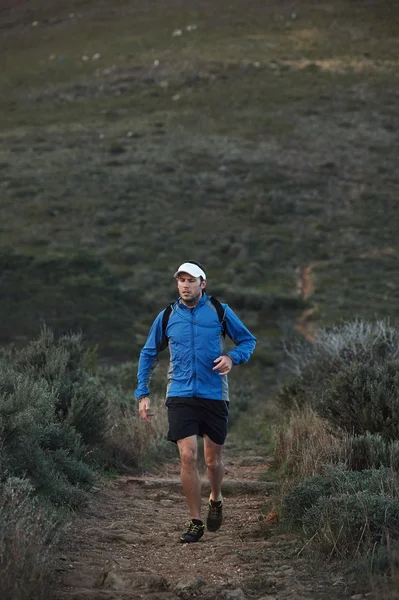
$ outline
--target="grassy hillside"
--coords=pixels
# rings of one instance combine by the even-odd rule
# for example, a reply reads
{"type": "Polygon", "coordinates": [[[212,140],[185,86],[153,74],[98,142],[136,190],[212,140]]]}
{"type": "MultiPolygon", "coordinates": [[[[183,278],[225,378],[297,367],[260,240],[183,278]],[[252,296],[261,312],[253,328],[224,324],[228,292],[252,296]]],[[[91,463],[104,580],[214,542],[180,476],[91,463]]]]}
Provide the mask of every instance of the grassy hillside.
{"type": "Polygon", "coordinates": [[[0,190],[3,297],[0,301],[0,338],[6,343],[37,331],[43,319],[58,331],[81,326],[104,356],[133,357],[140,346],[152,317],[174,297],[173,269],[186,258],[201,260],[209,271],[209,290],[234,306],[260,338],[258,360],[270,365],[282,324],[293,324],[305,305],[297,295],[297,269],[312,264],[314,316],[324,325],[349,317],[399,316],[398,226],[399,142],[398,132],[399,46],[396,25],[399,9],[393,2],[345,0],[291,2],[251,0],[166,2],[66,0],[35,0],[0,11],[0,190]]]}

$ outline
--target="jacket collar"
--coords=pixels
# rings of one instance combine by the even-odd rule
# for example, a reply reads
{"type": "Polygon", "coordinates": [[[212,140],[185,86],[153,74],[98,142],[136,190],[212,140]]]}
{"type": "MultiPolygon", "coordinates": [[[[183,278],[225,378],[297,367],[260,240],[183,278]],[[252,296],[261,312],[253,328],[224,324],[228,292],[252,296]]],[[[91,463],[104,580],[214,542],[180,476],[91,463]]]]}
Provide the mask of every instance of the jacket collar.
{"type": "MultiPolygon", "coordinates": [[[[197,308],[201,306],[207,302],[208,298],[205,292],[204,292],[201,298],[198,303],[194,308],[197,308]]],[[[177,303],[180,307],[184,307],[190,309],[181,301],[181,297],[179,297],[177,301],[177,303]]]]}

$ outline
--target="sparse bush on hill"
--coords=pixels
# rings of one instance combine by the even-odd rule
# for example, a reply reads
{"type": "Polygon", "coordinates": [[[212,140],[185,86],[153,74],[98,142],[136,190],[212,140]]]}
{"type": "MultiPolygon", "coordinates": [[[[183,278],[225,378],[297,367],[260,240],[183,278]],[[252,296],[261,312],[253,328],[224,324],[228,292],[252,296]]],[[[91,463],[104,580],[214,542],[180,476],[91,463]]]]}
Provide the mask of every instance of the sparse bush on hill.
{"type": "Polygon", "coordinates": [[[0,362],[0,436],[3,447],[3,462],[8,474],[28,478],[36,490],[57,504],[77,505],[84,498],[85,492],[93,483],[94,477],[90,462],[93,448],[105,439],[105,433],[108,428],[108,400],[99,378],[86,372],[83,366],[86,358],[81,335],[73,334],[56,339],[50,329],[44,328],[39,338],[29,343],[25,348],[3,355],[0,362]]]}
{"type": "Polygon", "coordinates": [[[38,335],[43,322],[53,329],[57,336],[72,331],[82,331],[90,344],[98,344],[100,355],[116,358],[137,353],[133,328],[133,318],[140,308],[140,298],[123,290],[120,281],[112,275],[104,263],[87,252],[82,252],[67,256],[51,255],[44,258],[38,258],[7,248],[0,248],[0,268],[4,293],[0,296],[0,314],[2,318],[0,341],[4,344],[38,335]]]}

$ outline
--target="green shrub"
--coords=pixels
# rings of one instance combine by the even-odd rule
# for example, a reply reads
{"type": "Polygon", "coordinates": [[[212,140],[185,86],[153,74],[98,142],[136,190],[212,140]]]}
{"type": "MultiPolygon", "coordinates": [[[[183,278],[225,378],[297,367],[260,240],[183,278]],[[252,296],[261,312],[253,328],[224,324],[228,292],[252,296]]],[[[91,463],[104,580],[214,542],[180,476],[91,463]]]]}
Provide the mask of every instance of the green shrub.
{"type": "MultiPolygon", "coordinates": [[[[399,588],[395,583],[398,584],[399,564],[399,541],[388,538],[382,543],[375,543],[367,549],[366,548],[363,556],[352,566],[351,570],[358,579],[364,577],[364,573],[371,573],[385,576],[390,575],[392,579],[386,579],[384,583],[388,582],[392,585],[392,589],[398,590],[399,588]]],[[[386,595],[381,594],[381,598],[392,600],[398,596],[386,595]]]]}
{"type": "MultiPolygon", "coordinates": [[[[102,386],[103,386],[108,398],[110,390],[117,390],[121,400],[126,399],[126,403],[130,404],[135,401],[133,397],[133,391],[137,384],[137,363],[129,362],[116,365],[101,365],[98,369],[98,376],[102,386]]],[[[151,390],[151,396],[159,398],[165,397],[167,384],[167,373],[169,364],[168,357],[168,350],[162,354],[158,365],[157,365],[152,374],[150,386],[151,390]]]]}
{"type": "Polygon", "coordinates": [[[2,450],[2,469],[4,474],[28,478],[36,492],[47,496],[52,501],[59,504],[65,503],[74,506],[84,498],[84,493],[80,486],[89,487],[93,480],[79,458],[84,450],[78,434],[67,424],[57,423],[55,411],[57,400],[54,390],[44,379],[34,380],[30,375],[17,372],[7,364],[0,362],[0,439],[2,450]],[[78,471],[71,477],[72,463],[78,471]],[[63,454],[64,460],[60,461],[63,454]],[[70,459],[68,465],[66,459],[70,459]],[[84,473],[83,477],[78,473],[84,473]]]}
{"type": "Polygon", "coordinates": [[[303,528],[307,536],[312,537],[314,541],[323,551],[340,556],[351,555],[366,551],[372,548],[374,544],[387,544],[389,539],[397,539],[399,535],[399,499],[376,493],[371,490],[359,491],[354,494],[343,493],[339,495],[323,496],[307,510],[302,519],[303,528]]]}
{"type": "MultiPolygon", "coordinates": [[[[119,388],[125,391],[132,391],[133,390],[137,380],[137,363],[130,362],[126,362],[115,365],[101,365],[97,370],[99,378],[102,384],[109,387],[119,388]]],[[[153,378],[151,382],[152,384],[154,378],[159,370],[158,367],[154,372],[153,378]]],[[[166,385],[166,378],[163,383],[166,385]]]]}
{"type": "Polygon", "coordinates": [[[347,366],[333,377],[316,406],[317,411],[334,426],[356,435],[363,435],[369,433],[380,434],[384,440],[399,439],[399,361],[386,361],[380,364],[354,363],[347,366]]]}
{"type": "Polygon", "coordinates": [[[303,340],[296,339],[287,350],[288,361],[286,366],[292,374],[289,380],[283,383],[278,392],[276,400],[283,408],[300,407],[307,403],[316,408],[321,395],[335,375],[355,363],[363,364],[366,368],[391,360],[395,360],[399,355],[399,330],[385,321],[369,322],[358,320],[343,325],[319,330],[315,342],[311,344],[303,340]]]}
{"type": "Polygon", "coordinates": [[[67,422],[75,428],[81,435],[84,442],[89,445],[94,445],[100,442],[104,437],[107,428],[108,402],[106,398],[104,390],[97,379],[84,374],[82,381],[78,382],[74,385],[73,392],[70,405],[68,409],[67,422]]]}
{"type": "Polygon", "coordinates": [[[399,440],[390,441],[386,441],[378,434],[368,434],[351,437],[348,444],[347,459],[348,468],[352,470],[362,470],[376,468],[383,466],[391,467],[394,471],[399,472],[399,440]]]}
{"type": "Polygon", "coordinates": [[[102,438],[107,426],[107,400],[99,379],[86,373],[84,369],[84,362],[86,358],[86,352],[82,342],[82,334],[73,334],[62,336],[56,341],[52,331],[44,327],[38,339],[31,342],[23,349],[17,352],[13,362],[16,368],[29,373],[32,378],[36,380],[44,379],[52,388],[57,397],[55,410],[60,421],[67,421],[82,437],[84,443],[90,445],[99,442],[102,438]]]}
{"type": "Polygon", "coordinates": [[[8,478],[0,487],[0,587],[2,600],[48,600],[50,593],[52,564],[51,559],[57,526],[55,521],[48,511],[43,508],[38,499],[32,496],[33,488],[27,480],[15,478],[8,478]]]}
{"type": "Polygon", "coordinates": [[[4,353],[0,363],[0,441],[2,448],[2,472],[29,479],[37,493],[44,495],[53,503],[75,506],[81,502],[94,481],[93,472],[88,463],[91,459],[91,448],[103,440],[108,426],[108,405],[103,387],[97,378],[86,373],[83,368],[85,355],[80,335],[63,336],[56,341],[52,332],[44,328],[40,337],[15,353],[4,353]]]}
{"type": "Polygon", "coordinates": [[[334,488],[334,483],[331,478],[319,475],[307,478],[287,495],[284,500],[283,506],[285,518],[294,523],[301,524],[306,511],[310,509],[313,504],[317,502],[319,498],[329,496],[332,492],[334,488]]]}
{"type": "Polygon", "coordinates": [[[308,406],[315,407],[321,394],[330,378],[344,367],[344,363],[338,359],[332,359],[326,356],[319,356],[315,362],[303,366],[300,375],[291,376],[281,384],[276,394],[276,402],[283,410],[296,408],[296,409],[308,406]]]}
{"type": "Polygon", "coordinates": [[[390,469],[384,468],[361,471],[348,471],[334,468],[327,474],[307,478],[291,491],[284,500],[284,513],[287,519],[294,522],[301,523],[310,508],[322,498],[339,495],[352,495],[364,491],[372,494],[392,496],[397,494],[399,490],[399,476],[390,469]]]}

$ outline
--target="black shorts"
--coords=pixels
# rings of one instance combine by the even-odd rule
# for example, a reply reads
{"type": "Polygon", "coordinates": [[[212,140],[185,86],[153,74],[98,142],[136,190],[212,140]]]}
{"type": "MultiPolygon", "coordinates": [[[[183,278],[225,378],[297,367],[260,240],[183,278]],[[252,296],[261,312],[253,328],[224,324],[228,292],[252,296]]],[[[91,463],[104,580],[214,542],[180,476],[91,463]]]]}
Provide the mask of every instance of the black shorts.
{"type": "Polygon", "coordinates": [[[169,424],[168,439],[170,441],[176,442],[181,439],[194,435],[198,435],[202,437],[205,433],[215,444],[223,445],[226,439],[228,423],[228,402],[221,400],[205,399],[193,397],[186,398],[178,397],[168,397],[166,401],[166,405],[168,409],[168,420],[169,424]]]}

